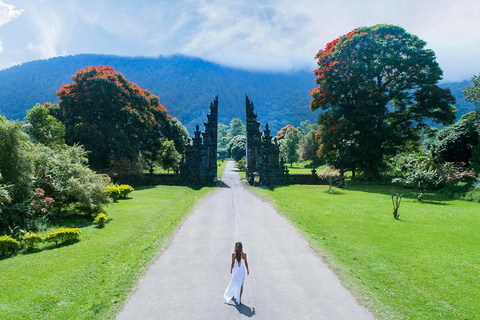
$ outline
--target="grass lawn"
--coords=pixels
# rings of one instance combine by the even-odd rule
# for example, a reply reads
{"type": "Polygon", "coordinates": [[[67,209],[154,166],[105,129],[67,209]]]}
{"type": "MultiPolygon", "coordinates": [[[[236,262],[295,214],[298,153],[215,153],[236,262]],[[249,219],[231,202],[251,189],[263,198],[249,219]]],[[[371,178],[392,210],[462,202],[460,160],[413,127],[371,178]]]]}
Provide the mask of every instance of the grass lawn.
{"type": "MultiPolygon", "coordinates": [[[[298,164],[294,163],[292,167],[291,168],[290,164],[286,164],[287,167],[289,171],[289,174],[311,174],[311,172],[312,168],[306,168],[298,164]]],[[[324,166],[320,166],[316,168],[317,173],[320,173],[326,167],[324,166]]]]}
{"type": "Polygon", "coordinates": [[[138,187],[131,195],[131,199],[121,200],[107,209],[110,220],[104,229],[99,229],[89,224],[81,228],[83,237],[80,242],[56,248],[48,247],[37,253],[23,254],[0,260],[0,319],[97,319],[114,318],[118,310],[123,304],[158,252],[167,244],[169,236],[200,199],[214,188],[194,188],[174,186],[157,186],[155,187],[138,187]]]}
{"type": "Polygon", "coordinates": [[[222,161],[218,161],[217,164],[218,165],[217,174],[218,179],[221,180],[223,173],[223,172],[225,169],[226,165],[228,161],[228,159],[226,159],[222,161]]]}
{"type": "Polygon", "coordinates": [[[414,193],[407,190],[395,189],[405,194],[399,210],[401,221],[393,219],[391,197],[392,187],[374,186],[354,186],[343,189],[335,189],[335,193],[326,193],[326,186],[286,186],[272,189],[253,188],[255,192],[268,199],[303,233],[314,247],[323,253],[327,262],[339,275],[343,283],[381,319],[480,319],[480,204],[470,202],[446,199],[434,194],[427,194],[424,203],[416,202],[414,193]]]}

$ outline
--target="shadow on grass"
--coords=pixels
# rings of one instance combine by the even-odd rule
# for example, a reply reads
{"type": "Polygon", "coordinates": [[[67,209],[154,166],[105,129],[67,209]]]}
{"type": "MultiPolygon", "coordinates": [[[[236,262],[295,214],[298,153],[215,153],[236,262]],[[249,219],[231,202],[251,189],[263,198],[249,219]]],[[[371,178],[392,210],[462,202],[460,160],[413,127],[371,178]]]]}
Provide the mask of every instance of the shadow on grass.
{"type": "Polygon", "coordinates": [[[336,195],[343,195],[347,193],[340,191],[339,189],[335,189],[331,188],[333,189],[328,189],[322,192],[329,194],[336,195]]]}
{"type": "Polygon", "coordinates": [[[75,228],[82,228],[87,227],[92,225],[92,221],[93,219],[89,217],[78,215],[73,215],[69,217],[61,220],[55,221],[54,226],[62,227],[75,228]]]}
{"type": "Polygon", "coordinates": [[[72,245],[80,241],[81,240],[72,240],[70,241],[66,241],[57,245],[53,244],[45,245],[39,248],[37,247],[30,248],[26,248],[22,250],[14,252],[11,252],[5,255],[5,254],[0,255],[0,261],[10,258],[14,258],[17,254],[28,255],[38,253],[43,251],[47,251],[55,249],[72,245]]]}
{"type": "Polygon", "coordinates": [[[449,205],[449,201],[453,201],[456,199],[449,198],[441,195],[437,193],[429,192],[423,196],[423,201],[419,202],[415,191],[411,189],[406,188],[393,185],[382,185],[378,184],[366,185],[354,184],[356,185],[346,185],[344,188],[345,190],[379,194],[390,196],[396,193],[403,194],[403,198],[416,201],[420,204],[445,205],[449,205]]]}

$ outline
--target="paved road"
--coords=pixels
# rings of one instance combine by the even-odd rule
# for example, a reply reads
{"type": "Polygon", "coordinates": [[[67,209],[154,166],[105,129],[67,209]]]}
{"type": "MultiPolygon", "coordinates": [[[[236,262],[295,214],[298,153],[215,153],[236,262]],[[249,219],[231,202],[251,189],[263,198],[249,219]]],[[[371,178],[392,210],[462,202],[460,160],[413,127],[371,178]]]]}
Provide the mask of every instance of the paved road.
{"type": "Polygon", "coordinates": [[[373,319],[372,315],[364,308],[358,305],[352,295],[342,286],[337,278],[326,266],[294,228],[267,203],[254,196],[241,182],[233,162],[228,162],[222,180],[227,185],[215,192],[192,213],[177,232],[168,248],[151,266],[117,319],[238,319],[248,317],[256,319],[346,319],[350,320],[373,319]],[[239,307],[224,303],[222,297],[231,277],[229,270],[233,248],[235,241],[241,241],[248,256],[250,275],[246,278],[242,303],[239,307]]]}

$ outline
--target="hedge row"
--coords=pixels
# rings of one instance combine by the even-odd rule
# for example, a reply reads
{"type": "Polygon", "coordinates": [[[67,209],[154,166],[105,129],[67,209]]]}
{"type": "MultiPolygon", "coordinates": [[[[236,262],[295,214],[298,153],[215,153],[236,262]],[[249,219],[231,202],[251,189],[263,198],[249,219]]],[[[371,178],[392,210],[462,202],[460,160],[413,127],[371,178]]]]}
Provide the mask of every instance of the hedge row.
{"type": "MultiPolygon", "coordinates": [[[[26,246],[30,248],[34,248],[36,244],[44,242],[54,242],[56,246],[59,243],[71,241],[80,241],[81,230],[78,228],[61,228],[57,230],[52,232],[51,232],[44,237],[40,235],[32,233],[24,235],[21,240],[24,244],[26,246]]],[[[20,247],[20,243],[16,240],[9,236],[0,236],[0,253],[4,254],[17,251],[20,247]]]]}

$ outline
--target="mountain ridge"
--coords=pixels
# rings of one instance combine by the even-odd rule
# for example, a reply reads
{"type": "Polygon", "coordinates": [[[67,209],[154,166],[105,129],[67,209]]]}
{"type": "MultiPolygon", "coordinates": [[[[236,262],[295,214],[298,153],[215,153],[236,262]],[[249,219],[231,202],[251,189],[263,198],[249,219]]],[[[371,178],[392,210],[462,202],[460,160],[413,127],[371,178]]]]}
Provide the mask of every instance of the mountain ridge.
{"type": "MultiPolygon", "coordinates": [[[[254,102],[256,112],[263,128],[267,122],[274,133],[287,124],[298,126],[301,121],[308,120],[315,122],[318,112],[311,112],[309,108],[310,95],[309,90],[315,87],[314,76],[311,72],[304,71],[278,72],[252,71],[223,66],[197,58],[181,55],[176,55],[153,57],[126,57],[110,55],[80,54],[28,62],[0,71],[0,114],[10,119],[22,119],[25,115],[25,111],[36,103],[57,102],[56,90],[64,83],[72,83],[71,77],[78,70],[91,65],[109,65],[133,82],[159,96],[161,103],[166,106],[172,116],[176,117],[192,132],[198,123],[202,129],[210,102],[219,94],[219,122],[227,125],[233,116],[245,120],[245,94],[254,102]]],[[[474,109],[474,105],[465,101],[461,92],[469,83],[468,81],[440,84],[441,88],[450,87],[457,101],[458,116],[474,109]]]]}

